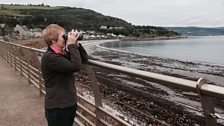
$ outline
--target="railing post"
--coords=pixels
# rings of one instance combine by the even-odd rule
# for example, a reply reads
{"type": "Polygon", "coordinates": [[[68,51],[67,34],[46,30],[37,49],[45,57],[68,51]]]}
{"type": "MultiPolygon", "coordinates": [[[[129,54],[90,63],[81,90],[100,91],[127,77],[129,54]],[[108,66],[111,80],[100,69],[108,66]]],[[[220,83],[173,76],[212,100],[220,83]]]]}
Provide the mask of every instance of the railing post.
{"type": "Polygon", "coordinates": [[[7,51],[7,61],[9,64],[9,44],[7,42],[6,47],[6,51],[7,49],[6,53],[7,51]]]}
{"type": "Polygon", "coordinates": [[[3,48],[3,42],[0,42],[0,49],[1,47],[0,51],[1,49],[1,54],[0,54],[3,59],[3,53],[4,55],[3,51],[4,53],[3,48]]]}
{"type": "Polygon", "coordinates": [[[7,44],[5,43],[4,42],[4,46],[5,58],[6,62],[7,60],[7,46],[6,48],[7,44]]]}
{"type": "Polygon", "coordinates": [[[7,50],[6,43],[3,44],[4,52],[4,58],[7,62],[7,51],[6,48],[7,50]]]}
{"type": "Polygon", "coordinates": [[[90,80],[91,85],[94,95],[96,110],[96,124],[97,126],[101,126],[100,119],[104,118],[103,117],[103,116],[99,108],[102,107],[102,97],[103,97],[101,93],[100,94],[100,89],[98,84],[98,80],[96,78],[95,73],[93,69],[93,68],[88,65],[85,65],[85,70],[87,71],[88,75],[88,76],[91,81],[90,80]]]}
{"type": "Polygon", "coordinates": [[[2,42],[0,42],[0,56],[2,57],[3,48],[2,47],[2,42]]]}
{"type": "Polygon", "coordinates": [[[44,83],[42,79],[41,69],[41,65],[40,61],[38,57],[38,52],[36,53],[35,54],[33,58],[35,58],[35,60],[37,64],[38,70],[39,70],[38,73],[39,78],[38,76],[39,84],[39,93],[40,97],[43,97],[44,95],[45,94],[41,91],[44,89],[43,86],[44,83]]]}
{"type": "Polygon", "coordinates": [[[14,67],[16,67],[15,64],[15,56],[16,52],[15,54],[15,48],[13,44],[9,44],[11,45],[11,50],[12,62],[11,60],[12,64],[11,62],[12,66],[11,64],[12,67],[14,63],[14,67]]]}
{"type": "Polygon", "coordinates": [[[9,45],[9,49],[10,61],[10,65],[13,66],[13,61],[12,63],[13,57],[13,51],[12,44],[11,43],[7,44],[9,45]]]}
{"type": "Polygon", "coordinates": [[[197,82],[197,89],[201,102],[204,114],[206,121],[206,125],[209,126],[217,126],[217,121],[213,116],[212,118],[212,114],[214,114],[215,113],[214,106],[213,102],[211,97],[205,96],[201,93],[201,86],[202,88],[203,84],[207,84],[207,80],[206,80],[202,78],[200,78],[197,82]]]}
{"type": "Polygon", "coordinates": [[[5,60],[6,59],[5,54],[6,56],[5,51],[5,43],[2,43],[2,52],[3,50],[2,56],[5,60]]]}
{"type": "Polygon", "coordinates": [[[1,46],[2,50],[1,48],[2,53],[1,55],[3,59],[4,57],[4,43],[2,41],[1,46]]]}
{"type": "Polygon", "coordinates": [[[12,65],[13,67],[13,63],[15,67],[15,52],[14,45],[11,44],[11,49],[12,61],[12,65]]]}
{"type": "Polygon", "coordinates": [[[17,71],[17,56],[15,55],[18,55],[17,50],[17,46],[14,45],[14,50],[15,48],[14,53],[14,61],[15,71],[17,71]]]}
{"type": "Polygon", "coordinates": [[[41,72],[40,71],[38,72],[39,78],[38,76],[39,80],[39,96],[42,97],[44,96],[44,93],[42,92],[43,88],[43,84],[41,72]]]}
{"type": "Polygon", "coordinates": [[[22,59],[22,47],[20,45],[19,49],[20,53],[19,51],[19,56],[20,62],[19,60],[20,64],[20,73],[22,78],[23,74],[23,70],[22,59]]]}
{"type": "Polygon", "coordinates": [[[27,51],[27,74],[28,80],[28,84],[31,84],[31,67],[30,69],[31,63],[31,48],[28,48],[27,51]]]}

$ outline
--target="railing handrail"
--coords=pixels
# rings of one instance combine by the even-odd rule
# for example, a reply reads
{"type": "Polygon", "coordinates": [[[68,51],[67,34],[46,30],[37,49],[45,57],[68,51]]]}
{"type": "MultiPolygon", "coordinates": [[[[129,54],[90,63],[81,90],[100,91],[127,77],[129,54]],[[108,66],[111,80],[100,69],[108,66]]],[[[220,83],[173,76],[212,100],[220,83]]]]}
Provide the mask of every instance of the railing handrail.
{"type": "MultiPolygon", "coordinates": [[[[192,91],[196,93],[197,93],[197,86],[196,88],[197,83],[198,82],[179,78],[178,78],[160,74],[144,71],[135,69],[111,64],[93,60],[89,60],[88,63],[91,65],[109,69],[126,74],[132,75],[136,77],[142,78],[153,82],[158,82],[161,84],[163,84],[172,87],[179,88],[186,91],[192,91]]],[[[203,84],[201,88],[201,91],[203,94],[204,95],[217,98],[223,100],[224,98],[224,87],[208,84],[203,84]]]]}

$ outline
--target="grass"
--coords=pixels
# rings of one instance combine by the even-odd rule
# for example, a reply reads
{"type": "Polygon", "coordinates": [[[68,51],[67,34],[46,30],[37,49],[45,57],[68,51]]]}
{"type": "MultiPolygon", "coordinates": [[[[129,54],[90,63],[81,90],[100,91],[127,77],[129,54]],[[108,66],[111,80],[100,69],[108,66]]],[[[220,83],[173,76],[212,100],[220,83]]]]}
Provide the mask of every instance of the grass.
{"type": "Polygon", "coordinates": [[[10,9],[8,10],[12,10],[19,9],[17,10],[22,9],[38,9],[47,10],[58,9],[62,7],[50,7],[44,6],[30,5],[32,6],[28,5],[14,5],[0,4],[0,10],[3,8],[10,9]]]}
{"type": "Polygon", "coordinates": [[[10,10],[1,10],[0,8],[0,15],[4,15],[13,16],[22,17],[27,16],[31,16],[29,15],[19,14],[18,11],[10,10]]]}
{"type": "Polygon", "coordinates": [[[58,9],[61,7],[51,7],[43,6],[31,5],[33,6],[29,5],[14,5],[0,4],[0,16],[2,15],[13,16],[22,17],[29,16],[31,15],[21,14],[20,14],[19,10],[25,10],[34,9],[45,10],[49,10],[58,9]]]}

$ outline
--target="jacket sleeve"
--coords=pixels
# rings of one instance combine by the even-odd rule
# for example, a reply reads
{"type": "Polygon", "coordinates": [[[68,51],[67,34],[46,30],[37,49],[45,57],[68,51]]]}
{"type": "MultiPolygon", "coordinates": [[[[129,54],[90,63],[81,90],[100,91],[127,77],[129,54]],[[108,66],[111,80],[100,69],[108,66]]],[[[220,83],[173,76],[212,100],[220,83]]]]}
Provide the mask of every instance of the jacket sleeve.
{"type": "Polygon", "coordinates": [[[58,54],[52,53],[50,54],[46,57],[48,62],[46,63],[48,64],[46,64],[49,69],[53,71],[59,72],[66,73],[76,72],[80,70],[81,63],[81,59],[79,51],[77,46],[73,44],[74,45],[69,45],[68,48],[70,55],[70,60],[58,54]]]}
{"type": "Polygon", "coordinates": [[[82,45],[81,44],[80,42],[79,45],[79,49],[78,47],[81,58],[81,62],[85,64],[86,64],[88,60],[88,56],[86,51],[82,45]]]}

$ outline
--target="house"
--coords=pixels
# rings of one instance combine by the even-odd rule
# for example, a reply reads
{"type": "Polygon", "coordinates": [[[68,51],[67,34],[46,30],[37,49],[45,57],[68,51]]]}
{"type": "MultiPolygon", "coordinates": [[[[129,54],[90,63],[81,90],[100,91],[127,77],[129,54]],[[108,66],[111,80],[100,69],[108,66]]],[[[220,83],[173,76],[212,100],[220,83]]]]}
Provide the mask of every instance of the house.
{"type": "Polygon", "coordinates": [[[126,36],[119,34],[118,37],[120,38],[124,38],[126,36]]]}
{"type": "Polygon", "coordinates": [[[109,27],[110,30],[115,29],[116,30],[120,30],[125,28],[123,27],[109,27]]]}
{"type": "Polygon", "coordinates": [[[101,38],[101,35],[96,35],[96,38],[101,38]]]}
{"type": "Polygon", "coordinates": [[[0,28],[3,28],[7,25],[5,23],[0,23],[0,28]]]}
{"type": "Polygon", "coordinates": [[[103,30],[107,29],[107,26],[101,26],[100,29],[104,29],[103,30]]]}
{"type": "Polygon", "coordinates": [[[112,33],[107,33],[107,36],[112,37],[116,37],[116,35],[112,33]]]}
{"type": "Polygon", "coordinates": [[[23,38],[27,38],[32,36],[32,32],[24,25],[25,26],[16,25],[16,28],[15,26],[14,30],[18,35],[19,33],[20,38],[22,39],[23,38]]]}
{"type": "Polygon", "coordinates": [[[90,35],[88,34],[84,34],[83,37],[85,39],[89,39],[90,37],[90,35]]]}
{"type": "Polygon", "coordinates": [[[42,29],[40,28],[33,28],[35,29],[31,29],[32,35],[34,37],[41,37],[42,35],[42,29]]]}
{"type": "Polygon", "coordinates": [[[86,32],[89,34],[95,34],[97,32],[93,30],[87,30],[86,32]]]}
{"type": "Polygon", "coordinates": [[[90,35],[90,38],[96,38],[96,36],[94,35],[90,35]]]}

